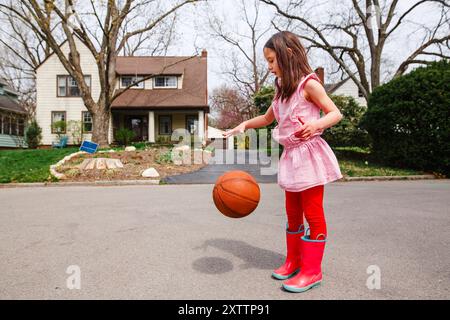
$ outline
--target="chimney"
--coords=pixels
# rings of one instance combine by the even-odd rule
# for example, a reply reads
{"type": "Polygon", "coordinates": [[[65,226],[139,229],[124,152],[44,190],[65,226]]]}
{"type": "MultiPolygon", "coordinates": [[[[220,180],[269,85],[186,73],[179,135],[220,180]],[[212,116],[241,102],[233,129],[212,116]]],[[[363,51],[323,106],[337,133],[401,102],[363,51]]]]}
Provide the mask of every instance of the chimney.
{"type": "Polygon", "coordinates": [[[206,49],[203,49],[201,53],[202,58],[207,58],[207,53],[206,49]]]}
{"type": "Polygon", "coordinates": [[[323,67],[319,67],[314,70],[314,71],[317,75],[321,81],[323,85],[324,83],[325,85],[324,76],[324,69],[323,67]]]}

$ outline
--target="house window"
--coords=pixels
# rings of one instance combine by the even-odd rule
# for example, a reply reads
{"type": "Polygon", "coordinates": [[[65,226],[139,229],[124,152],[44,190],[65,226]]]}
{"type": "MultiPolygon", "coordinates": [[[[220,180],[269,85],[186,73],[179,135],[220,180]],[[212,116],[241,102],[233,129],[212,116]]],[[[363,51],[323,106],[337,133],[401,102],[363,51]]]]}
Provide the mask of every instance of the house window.
{"type": "Polygon", "coordinates": [[[18,135],[20,136],[24,136],[24,122],[25,124],[24,118],[19,118],[18,121],[18,135]]]}
{"type": "Polygon", "coordinates": [[[168,116],[159,116],[159,134],[162,135],[170,135],[172,132],[172,119],[170,115],[166,115],[168,116]]]}
{"type": "Polygon", "coordinates": [[[11,124],[10,126],[11,118],[8,116],[4,116],[3,119],[3,134],[8,135],[12,134],[11,133],[11,124]]]}
{"type": "MultiPolygon", "coordinates": [[[[128,87],[129,86],[133,83],[140,81],[143,79],[143,76],[121,76],[121,87],[124,88],[128,87]]],[[[143,89],[144,87],[144,81],[141,82],[132,86],[131,88],[139,88],[143,89]]]]}
{"type": "Polygon", "coordinates": [[[66,112],[64,111],[52,111],[51,118],[51,131],[53,134],[62,133],[66,133],[66,130],[65,130],[58,132],[57,133],[56,128],[54,128],[54,123],[59,122],[57,121],[62,121],[66,122],[66,112]]]}
{"type": "Polygon", "coordinates": [[[87,133],[92,132],[92,117],[89,111],[83,111],[82,114],[82,132],[87,133]]]}
{"type": "Polygon", "coordinates": [[[17,136],[18,135],[17,128],[18,130],[17,126],[18,122],[16,118],[14,117],[12,117],[11,120],[11,133],[9,134],[17,136]]]}
{"type": "Polygon", "coordinates": [[[188,133],[193,134],[197,133],[198,123],[198,119],[197,115],[187,115],[186,118],[186,129],[190,132],[188,133]]]}
{"type": "Polygon", "coordinates": [[[160,76],[154,78],[154,87],[157,88],[177,88],[177,77],[175,76],[160,76]]]}
{"type": "Polygon", "coordinates": [[[0,115],[0,134],[3,134],[3,115],[0,115]]]}
{"type": "MultiPolygon", "coordinates": [[[[76,80],[72,77],[67,75],[58,75],[57,78],[57,96],[60,97],[80,97],[80,91],[77,84],[76,80]]],[[[91,87],[91,76],[87,74],[84,78],[84,79],[90,90],[91,87]]]]}

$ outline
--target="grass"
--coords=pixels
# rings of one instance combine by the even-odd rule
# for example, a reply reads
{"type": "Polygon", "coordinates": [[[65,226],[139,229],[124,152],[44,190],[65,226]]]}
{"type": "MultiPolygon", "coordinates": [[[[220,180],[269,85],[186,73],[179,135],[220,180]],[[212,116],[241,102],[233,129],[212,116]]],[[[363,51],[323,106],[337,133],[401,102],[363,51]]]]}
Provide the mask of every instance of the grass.
{"type": "MultiPolygon", "coordinates": [[[[23,150],[4,150],[0,151],[0,183],[23,182],[33,182],[56,181],[49,173],[49,166],[56,163],[65,156],[78,151],[78,147],[69,147],[62,149],[45,149],[23,150]]],[[[384,176],[413,175],[424,174],[424,172],[409,169],[388,167],[372,162],[369,150],[356,147],[337,147],[333,149],[339,162],[342,174],[349,177],[362,176],[384,176]]],[[[170,151],[161,155],[156,161],[160,163],[169,163],[170,151]]],[[[142,144],[136,146],[138,150],[149,146],[142,144]]],[[[123,150],[125,148],[111,148],[117,151],[123,150]]],[[[104,154],[101,157],[109,156],[104,154]]],[[[108,147],[106,150],[112,149],[108,147]]]]}
{"type": "Polygon", "coordinates": [[[54,181],[49,172],[49,166],[56,163],[65,156],[78,151],[78,148],[74,147],[68,147],[70,148],[58,149],[41,149],[19,150],[4,150],[0,151],[0,183],[25,182],[35,182],[54,181]]]}
{"type": "Polygon", "coordinates": [[[333,150],[338,160],[342,174],[349,177],[372,176],[397,176],[418,175],[425,174],[425,172],[410,169],[390,167],[376,163],[371,159],[370,150],[356,147],[335,147],[333,150]]]}

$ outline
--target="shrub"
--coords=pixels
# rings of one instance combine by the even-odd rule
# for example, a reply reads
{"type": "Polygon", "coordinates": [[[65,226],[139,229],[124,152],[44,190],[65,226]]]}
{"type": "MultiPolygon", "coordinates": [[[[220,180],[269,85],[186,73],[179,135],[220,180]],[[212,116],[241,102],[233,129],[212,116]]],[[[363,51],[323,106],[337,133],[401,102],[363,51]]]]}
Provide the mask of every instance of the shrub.
{"type": "Polygon", "coordinates": [[[33,120],[27,128],[25,134],[25,139],[27,144],[29,148],[34,149],[41,143],[42,137],[42,130],[38,124],[36,120],[33,120]]]}
{"type": "Polygon", "coordinates": [[[116,140],[122,145],[123,145],[127,146],[130,142],[135,136],[135,134],[132,130],[125,128],[121,128],[117,130],[116,135],[116,140]]]}
{"type": "Polygon", "coordinates": [[[330,97],[343,115],[343,117],[341,121],[335,125],[325,130],[322,136],[332,147],[346,147],[350,146],[367,147],[370,145],[370,137],[367,131],[360,127],[360,122],[367,108],[360,106],[354,98],[350,96],[341,96],[331,95],[330,97]]]}
{"type": "Polygon", "coordinates": [[[363,119],[362,125],[367,129],[373,140],[373,155],[381,162],[391,165],[408,167],[421,170],[428,170],[449,175],[450,171],[450,64],[448,60],[433,63],[427,67],[421,67],[411,72],[375,89],[369,99],[368,110],[363,119]]]}
{"type": "Polygon", "coordinates": [[[69,120],[67,126],[68,132],[69,132],[72,138],[73,143],[76,144],[81,144],[82,133],[81,126],[82,125],[81,121],[73,120],[69,120]]]}

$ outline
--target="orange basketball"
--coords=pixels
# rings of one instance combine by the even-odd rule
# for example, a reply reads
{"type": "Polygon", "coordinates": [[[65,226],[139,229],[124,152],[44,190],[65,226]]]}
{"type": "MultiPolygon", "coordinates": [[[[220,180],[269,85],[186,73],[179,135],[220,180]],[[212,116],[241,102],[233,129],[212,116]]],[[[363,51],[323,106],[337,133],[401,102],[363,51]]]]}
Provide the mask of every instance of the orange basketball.
{"type": "Polygon", "coordinates": [[[219,211],[226,216],[233,218],[241,218],[247,216],[256,209],[260,199],[260,191],[259,186],[254,178],[246,172],[238,170],[234,170],[226,173],[219,177],[216,182],[213,191],[213,199],[216,206],[219,211]]]}

